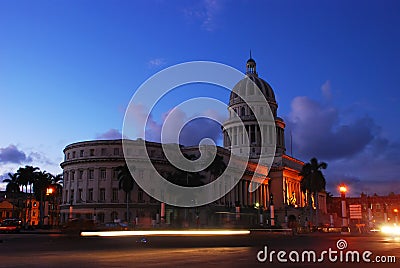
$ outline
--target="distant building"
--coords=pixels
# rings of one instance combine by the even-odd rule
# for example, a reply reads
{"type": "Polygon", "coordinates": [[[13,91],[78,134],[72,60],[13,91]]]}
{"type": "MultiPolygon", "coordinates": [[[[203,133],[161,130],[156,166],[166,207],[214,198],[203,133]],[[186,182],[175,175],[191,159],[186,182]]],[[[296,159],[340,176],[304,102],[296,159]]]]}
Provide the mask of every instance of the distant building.
{"type": "Polygon", "coordinates": [[[39,202],[33,198],[34,197],[29,198],[29,194],[23,192],[12,194],[8,194],[4,191],[0,191],[0,221],[9,218],[17,218],[22,219],[23,223],[27,226],[31,225],[34,226],[39,224],[39,202]]]}
{"type": "MultiPolygon", "coordinates": [[[[396,194],[392,193],[386,196],[380,196],[376,194],[372,195],[367,195],[363,193],[358,197],[346,197],[347,215],[350,225],[354,226],[357,224],[363,224],[367,227],[374,228],[379,228],[382,224],[399,223],[400,199],[400,194],[396,194]],[[352,205],[359,205],[361,208],[361,219],[351,219],[349,207],[352,205]]],[[[333,197],[328,204],[328,212],[334,215],[339,223],[341,220],[341,197],[333,197]]]]}
{"type": "MultiPolygon", "coordinates": [[[[288,221],[298,222],[301,212],[300,208],[305,207],[305,196],[300,190],[300,171],[304,163],[297,159],[286,154],[284,134],[285,124],[283,119],[277,116],[277,105],[274,92],[269,84],[258,76],[255,62],[251,57],[246,64],[246,76],[259,87],[249,87],[246,78],[238,82],[230,96],[229,109],[229,118],[224,124],[224,148],[218,147],[218,154],[223,157],[224,161],[228,162],[231,152],[239,156],[243,153],[240,148],[244,145],[244,134],[248,137],[250,144],[250,159],[245,174],[231,191],[220,199],[208,205],[196,208],[183,209],[170,206],[166,206],[166,224],[173,224],[181,222],[183,217],[189,227],[194,222],[201,225],[238,224],[271,224],[270,217],[270,205],[274,204],[276,224],[283,224],[288,221]],[[262,131],[276,132],[276,150],[273,163],[269,172],[266,166],[255,173],[255,168],[264,148],[260,138],[262,131]],[[271,109],[275,125],[275,129],[258,124],[252,109],[259,109],[262,115],[271,109]],[[265,102],[250,107],[233,92],[239,92],[256,98],[262,94],[268,102],[269,107],[265,107],[265,102]],[[253,177],[255,183],[259,185],[258,189],[250,194],[247,190],[253,177]],[[237,124],[237,117],[233,111],[239,116],[244,125],[244,129],[237,124]],[[232,137],[231,141],[228,136],[232,137]]],[[[65,222],[72,218],[94,219],[99,223],[127,219],[126,210],[126,195],[118,186],[117,172],[116,168],[125,164],[121,140],[96,140],[73,143],[64,148],[64,160],[61,164],[64,174],[64,183],[62,203],[60,207],[61,221],[65,222]]],[[[146,226],[159,222],[161,204],[136,185],[129,197],[130,219],[134,219],[136,224],[146,226]]],[[[146,142],[149,155],[157,170],[168,171],[171,167],[164,155],[160,143],[146,142]]],[[[152,171],[141,168],[139,158],[134,175],[142,177],[152,176],[152,171]]],[[[326,214],[326,206],[325,193],[320,193],[319,198],[320,210],[326,214]]],[[[182,152],[190,154],[198,150],[192,147],[182,147],[182,152]]],[[[135,148],[130,152],[126,152],[129,159],[135,159],[135,148]]],[[[130,141],[133,147],[145,141],[140,140],[130,141]]],[[[301,220],[306,221],[305,215],[301,220]]]]}

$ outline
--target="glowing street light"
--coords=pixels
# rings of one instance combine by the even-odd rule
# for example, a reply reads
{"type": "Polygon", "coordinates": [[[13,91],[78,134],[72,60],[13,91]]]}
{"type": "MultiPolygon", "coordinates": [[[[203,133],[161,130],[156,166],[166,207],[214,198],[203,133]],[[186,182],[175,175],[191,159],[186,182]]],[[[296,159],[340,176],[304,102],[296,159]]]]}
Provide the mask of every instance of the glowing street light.
{"type": "Polygon", "coordinates": [[[49,195],[53,194],[54,190],[53,188],[47,188],[46,191],[46,195],[49,195]]]}
{"type": "Polygon", "coordinates": [[[345,185],[341,185],[339,188],[340,193],[345,194],[347,191],[347,187],[345,185]]]}
{"type": "Polygon", "coordinates": [[[345,185],[341,185],[340,187],[339,185],[339,190],[341,194],[341,201],[342,219],[342,227],[348,227],[347,214],[346,203],[345,194],[347,191],[347,187],[345,185]]]}

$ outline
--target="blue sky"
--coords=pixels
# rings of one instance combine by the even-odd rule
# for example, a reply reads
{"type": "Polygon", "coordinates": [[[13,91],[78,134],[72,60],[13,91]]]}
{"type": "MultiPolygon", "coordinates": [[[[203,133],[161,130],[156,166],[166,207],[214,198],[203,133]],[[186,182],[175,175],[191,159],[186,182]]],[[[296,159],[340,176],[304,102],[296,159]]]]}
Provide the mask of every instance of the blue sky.
{"type": "MultiPolygon", "coordinates": [[[[272,85],[279,105],[278,113],[287,123],[287,137],[292,131],[294,156],[306,161],[314,156],[329,163],[326,173],[329,190],[336,194],[336,185],[342,181],[348,183],[354,194],[361,192],[386,194],[391,191],[400,192],[398,172],[400,164],[400,127],[398,123],[400,95],[400,3],[395,1],[164,1],[12,1],[0,0],[0,95],[2,102],[0,121],[0,176],[16,170],[19,166],[27,164],[36,166],[53,173],[61,173],[62,150],[69,143],[86,140],[117,137],[121,129],[125,109],[136,89],[148,78],[164,68],[187,61],[202,60],[220,62],[243,71],[251,48],[259,75],[272,85]]],[[[226,102],[229,93],[214,92],[206,87],[191,86],[194,95],[204,92],[226,102]]],[[[162,112],[153,119],[159,122],[162,112]]]]}

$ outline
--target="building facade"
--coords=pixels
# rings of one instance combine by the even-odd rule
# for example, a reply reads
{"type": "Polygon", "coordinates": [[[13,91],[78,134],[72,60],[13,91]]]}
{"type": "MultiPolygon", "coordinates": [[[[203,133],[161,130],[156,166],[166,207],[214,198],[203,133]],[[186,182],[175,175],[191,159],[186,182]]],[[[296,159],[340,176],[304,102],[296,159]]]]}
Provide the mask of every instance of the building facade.
{"type": "MultiPolygon", "coordinates": [[[[245,172],[237,184],[226,195],[212,203],[201,207],[186,209],[169,206],[165,206],[165,224],[179,224],[183,222],[185,226],[199,225],[206,226],[225,224],[247,225],[256,224],[271,224],[271,209],[274,210],[274,224],[285,224],[289,219],[297,222],[301,213],[300,208],[305,207],[305,196],[300,190],[300,170],[305,163],[286,154],[284,134],[285,124],[283,119],[277,116],[277,104],[274,91],[268,83],[259,77],[256,71],[256,63],[251,57],[246,64],[246,78],[238,82],[231,94],[229,105],[229,118],[223,126],[224,147],[217,147],[217,152],[227,164],[232,154],[239,155],[249,153],[250,159],[245,172]],[[261,140],[262,132],[267,133],[274,132],[276,137],[273,141],[274,152],[265,151],[272,155],[273,161],[271,169],[266,165],[256,168],[264,149],[269,150],[271,144],[265,147],[261,140]],[[261,114],[270,113],[273,123],[260,124],[254,116],[253,109],[258,109],[261,114]],[[235,92],[248,96],[254,100],[250,105],[242,101],[235,92]],[[256,100],[262,93],[270,106],[256,100]],[[246,139],[251,144],[246,144],[250,152],[241,152],[246,139]],[[253,192],[247,191],[252,183],[256,184],[257,190],[253,192]],[[238,118],[243,122],[242,127],[236,123],[238,118]]],[[[160,216],[163,204],[153,198],[136,185],[128,198],[129,216],[126,211],[127,202],[125,193],[119,187],[117,168],[125,164],[122,140],[96,140],[73,143],[64,148],[64,160],[61,164],[64,174],[63,196],[60,209],[62,223],[74,218],[94,219],[98,223],[130,219],[137,225],[148,226],[161,223],[160,216]]],[[[146,142],[149,157],[158,171],[165,172],[171,171],[171,166],[167,160],[159,143],[146,142]]],[[[132,148],[131,152],[125,152],[127,158],[135,163],[134,177],[150,178],[154,172],[141,166],[141,161],[135,153],[144,140],[130,141],[132,148]]],[[[182,152],[188,154],[196,154],[199,148],[189,147],[181,147],[182,152]]],[[[325,196],[321,193],[320,209],[326,213],[325,196]]],[[[228,186],[224,185],[217,185],[215,191],[221,191],[228,186]]],[[[203,176],[211,180],[212,175],[204,171],[203,176]]]]}

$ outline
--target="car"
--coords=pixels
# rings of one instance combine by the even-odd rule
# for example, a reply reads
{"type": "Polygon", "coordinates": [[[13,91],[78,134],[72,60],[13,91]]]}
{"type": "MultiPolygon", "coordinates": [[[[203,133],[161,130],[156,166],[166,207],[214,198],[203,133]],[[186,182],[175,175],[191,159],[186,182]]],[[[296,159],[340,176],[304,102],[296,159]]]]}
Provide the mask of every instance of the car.
{"type": "Polygon", "coordinates": [[[19,219],[4,219],[0,224],[0,232],[13,233],[19,233],[22,227],[22,221],[19,219]]]}
{"type": "Polygon", "coordinates": [[[108,222],[99,226],[98,229],[102,231],[122,231],[129,230],[128,225],[126,223],[120,222],[108,222]]]}

